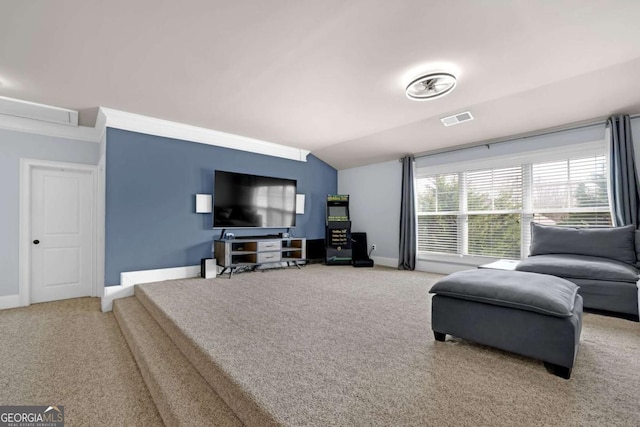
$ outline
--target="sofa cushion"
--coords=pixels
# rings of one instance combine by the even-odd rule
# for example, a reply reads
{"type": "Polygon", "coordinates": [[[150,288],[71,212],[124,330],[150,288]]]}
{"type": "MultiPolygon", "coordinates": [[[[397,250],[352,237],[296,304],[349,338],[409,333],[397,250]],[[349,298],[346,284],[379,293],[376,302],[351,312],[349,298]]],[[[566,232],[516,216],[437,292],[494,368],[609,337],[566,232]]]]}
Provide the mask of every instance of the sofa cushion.
{"type": "Polygon", "coordinates": [[[618,261],[606,258],[579,255],[559,254],[554,255],[540,255],[532,256],[522,261],[516,266],[516,270],[520,271],[547,274],[570,279],[572,278],[635,283],[639,278],[638,271],[634,266],[618,261]]]}
{"type": "Polygon", "coordinates": [[[572,315],[578,286],[566,280],[552,276],[524,272],[483,269],[477,269],[453,273],[437,282],[428,292],[446,296],[535,312],[560,317],[568,317],[572,315]]]}
{"type": "Polygon", "coordinates": [[[577,228],[550,226],[531,223],[531,240],[530,255],[565,254],[570,254],[609,258],[636,266],[637,259],[635,248],[635,227],[631,225],[621,227],[599,228],[577,228]]]}
{"type": "Polygon", "coordinates": [[[579,288],[578,294],[582,296],[585,307],[638,316],[638,290],[636,283],[570,278],[566,279],[576,284],[579,288]]]}

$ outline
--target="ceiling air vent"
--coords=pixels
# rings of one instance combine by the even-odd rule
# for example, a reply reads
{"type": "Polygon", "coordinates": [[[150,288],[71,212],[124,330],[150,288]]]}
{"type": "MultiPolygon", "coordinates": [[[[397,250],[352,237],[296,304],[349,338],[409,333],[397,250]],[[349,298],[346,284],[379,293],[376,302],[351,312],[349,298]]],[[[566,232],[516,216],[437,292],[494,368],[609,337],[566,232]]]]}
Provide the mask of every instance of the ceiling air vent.
{"type": "Polygon", "coordinates": [[[78,112],[71,110],[40,104],[0,96],[0,114],[13,116],[49,122],[74,126],[78,126],[78,112]]]}
{"type": "Polygon", "coordinates": [[[469,121],[475,119],[469,111],[465,112],[460,113],[447,117],[441,118],[442,123],[446,126],[450,126],[458,124],[464,122],[469,121]]]}

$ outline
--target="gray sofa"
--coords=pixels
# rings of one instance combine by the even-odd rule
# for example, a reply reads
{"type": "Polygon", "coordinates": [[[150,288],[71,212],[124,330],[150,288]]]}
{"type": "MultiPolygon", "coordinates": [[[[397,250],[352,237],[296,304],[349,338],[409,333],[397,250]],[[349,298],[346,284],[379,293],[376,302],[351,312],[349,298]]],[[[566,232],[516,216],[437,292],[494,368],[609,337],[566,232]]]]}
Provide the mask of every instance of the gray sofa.
{"type": "Polygon", "coordinates": [[[567,279],[580,287],[579,294],[583,297],[584,307],[621,313],[637,320],[639,312],[638,280],[640,279],[639,260],[640,232],[636,232],[634,225],[608,228],[573,228],[550,226],[532,223],[530,256],[517,265],[516,270],[551,275],[567,279]]]}

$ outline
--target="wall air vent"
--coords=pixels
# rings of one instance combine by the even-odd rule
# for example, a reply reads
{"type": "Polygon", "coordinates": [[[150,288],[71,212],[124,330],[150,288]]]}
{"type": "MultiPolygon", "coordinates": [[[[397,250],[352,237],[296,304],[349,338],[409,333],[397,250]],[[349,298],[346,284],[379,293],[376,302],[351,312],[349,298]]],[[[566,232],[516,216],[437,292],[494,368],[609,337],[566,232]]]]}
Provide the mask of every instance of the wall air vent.
{"type": "Polygon", "coordinates": [[[458,124],[464,122],[469,121],[475,119],[469,111],[465,112],[459,113],[451,116],[445,117],[440,119],[445,126],[450,126],[458,124]]]}
{"type": "Polygon", "coordinates": [[[0,114],[13,116],[73,126],[78,126],[78,112],[76,111],[40,104],[0,96],[0,114]]]}

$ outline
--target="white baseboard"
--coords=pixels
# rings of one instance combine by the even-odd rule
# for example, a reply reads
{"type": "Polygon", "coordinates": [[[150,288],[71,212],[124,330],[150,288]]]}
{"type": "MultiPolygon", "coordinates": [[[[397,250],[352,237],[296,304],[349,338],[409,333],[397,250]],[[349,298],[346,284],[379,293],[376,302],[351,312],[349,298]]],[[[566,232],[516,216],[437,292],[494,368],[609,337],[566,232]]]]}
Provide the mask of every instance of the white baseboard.
{"type": "Polygon", "coordinates": [[[372,256],[371,259],[374,261],[375,265],[386,266],[386,267],[397,268],[398,266],[398,259],[389,257],[372,256]]]}
{"type": "Polygon", "coordinates": [[[440,274],[449,274],[460,271],[475,269],[478,268],[476,264],[453,263],[437,261],[416,260],[416,270],[420,271],[433,273],[440,274]]]}
{"type": "MultiPolygon", "coordinates": [[[[473,264],[455,263],[436,261],[416,260],[416,271],[420,271],[441,274],[450,274],[454,272],[472,269],[476,269],[477,265],[473,264]]],[[[371,258],[373,259],[376,265],[385,266],[397,269],[399,261],[397,258],[372,256],[371,258]]]]}
{"type": "Polygon", "coordinates": [[[15,294],[17,295],[0,296],[0,309],[5,309],[14,308],[22,306],[20,299],[20,294],[15,294]]]}
{"type": "Polygon", "coordinates": [[[139,271],[125,272],[121,273],[120,285],[116,286],[108,286],[104,288],[104,294],[101,300],[102,312],[111,311],[113,306],[113,300],[128,297],[134,295],[134,286],[138,284],[162,281],[195,277],[199,277],[200,273],[200,265],[195,266],[191,266],[161,269],[139,271]]]}

